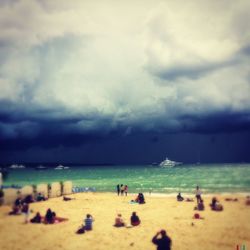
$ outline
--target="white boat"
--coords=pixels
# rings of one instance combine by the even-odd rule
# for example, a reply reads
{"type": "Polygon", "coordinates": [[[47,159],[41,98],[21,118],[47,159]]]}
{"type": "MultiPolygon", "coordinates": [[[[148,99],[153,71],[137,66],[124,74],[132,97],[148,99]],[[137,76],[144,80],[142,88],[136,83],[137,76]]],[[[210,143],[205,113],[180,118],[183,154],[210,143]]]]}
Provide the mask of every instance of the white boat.
{"type": "Polygon", "coordinates": [[[8,168],[15,169],[22,169],[26,167],[23,165],[13,164],[8,168]]]}
{"type": "Polygon", "coordinates": [[[40,165],[35,168],[37,170],[46,170],[48,168],[46,166],[40,165]]]}
{"type": "Polygon", "coordinates": [[[164,167],[174,167],[174,166],[182,164],[183,163],[179,162],[173,161],[167,158],[159,164],[159,166],[164,167]]]}
{"type": "Polygon", "coordinates": [[[58,170],[69,169],[69,167],[61,165],[59,165],[53,169],[58,170]]]}

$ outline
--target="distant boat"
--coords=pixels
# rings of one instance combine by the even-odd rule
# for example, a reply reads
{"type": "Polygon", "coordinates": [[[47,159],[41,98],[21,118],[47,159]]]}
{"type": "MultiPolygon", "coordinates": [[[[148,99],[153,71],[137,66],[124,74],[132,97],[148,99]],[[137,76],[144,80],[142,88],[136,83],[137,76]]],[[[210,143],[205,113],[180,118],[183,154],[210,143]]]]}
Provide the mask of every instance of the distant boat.
{"type": "Polygon", "coordinates": [[[13,164],[10,166],[9,167],[9,168],[14,169],[22,169],[27,168],[23,165],[13,164]]]}
{"type": "Polygon", "coordinates": [[[173,161],[167,158],[159,164],[159,166],[164,167],[174,167],[174,166],[182,164],[183,163],[179,162],[173,161]]]}
{"type": "Polygon", "coordinates": [[[35,168],[37,170],[46,170],[48,168],[45,166],[40,165],[35,168]]]}
{"type": "Polygon", "coordinates": [[[58,170],[69,169],[69,167],[67,166],[59,165],[53,169],[58,170]]]}
{"type": "Polygon", "coordinates": [[[151,165],[151,166],[155,166],[159,164],[157,162],[153,162],[151,165]]]}

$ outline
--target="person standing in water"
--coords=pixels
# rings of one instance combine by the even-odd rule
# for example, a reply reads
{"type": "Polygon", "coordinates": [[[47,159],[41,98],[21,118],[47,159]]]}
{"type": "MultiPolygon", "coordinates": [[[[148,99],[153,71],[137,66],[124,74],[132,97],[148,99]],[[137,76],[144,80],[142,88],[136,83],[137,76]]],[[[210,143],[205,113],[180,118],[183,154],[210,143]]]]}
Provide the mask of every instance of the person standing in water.
{"type": "Polygon", "coordinates": [[[120,185],[118,183],[117,188],[117,194],[119,197],[120,193],[120,185]]]}
{"type": "Polygon", "coordinates": [[[120,187],[121,196],[123,196],[124,192],[124,189],[125,187],[122,183],[120,187]]]}
{"type": "Polygon", "coordinates": [[[124,190],[126,197],[128,192],[128,187],[129,186],[125,185],[124,190]]]}

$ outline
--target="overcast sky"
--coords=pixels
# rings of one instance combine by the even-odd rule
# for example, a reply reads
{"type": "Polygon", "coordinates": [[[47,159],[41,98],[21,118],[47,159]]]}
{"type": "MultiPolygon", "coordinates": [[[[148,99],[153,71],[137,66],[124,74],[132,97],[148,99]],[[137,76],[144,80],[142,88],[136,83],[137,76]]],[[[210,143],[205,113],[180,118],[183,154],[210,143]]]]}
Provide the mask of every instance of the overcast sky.
{"type": "Polygon", "coordinates": [[[104,162],[113,163],[147,163],[158,162],[166,156],[183,162],[237,162],[250,161],[250,1],[246,0],[197,1],[161,0],[108,1],[28,0],[0,0],[0,162],[43,161],[96,163],[104,162]]]}

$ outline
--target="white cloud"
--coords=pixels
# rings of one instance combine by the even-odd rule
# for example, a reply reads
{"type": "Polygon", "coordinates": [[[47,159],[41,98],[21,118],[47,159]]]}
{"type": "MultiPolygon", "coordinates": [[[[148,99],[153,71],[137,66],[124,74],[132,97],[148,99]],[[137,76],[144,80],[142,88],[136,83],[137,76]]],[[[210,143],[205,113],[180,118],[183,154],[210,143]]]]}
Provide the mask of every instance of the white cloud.
{"type": "MultiPolygon", "coordinates": [[[[110,118],[110,129],[122,125],[132,131],[134,126],[149,129],[160,127],[181,127],[181,122],[177,120],[180,115],[199,115],[206,112],[212,113],[227,110],[234,112],[249,111],[249,59],[240,54],[240,50],[249,46],[250,38],[250,7],[248,1],[190,1],[186,4],[181,1],[105,1],[101,3],[90,1],[70,1],[65,0],[49,1],[44,0],[36,1],[21,0],[9,5],[0,6],[0,50],[5,56],[1,59],[0,74],[0,100],[10,100],[27,110],[46,109],[49,113],[45,114],[48,118],[66,116],[93,117],[88,123],[80,122],[74,125],[78,129],[88,130],[97,128],[100,121],[110,118]],[[141,125],[141,120],[147,122],[141,125]]],[[[40,116],[36,112],[30,116],[40,116]]]]}

